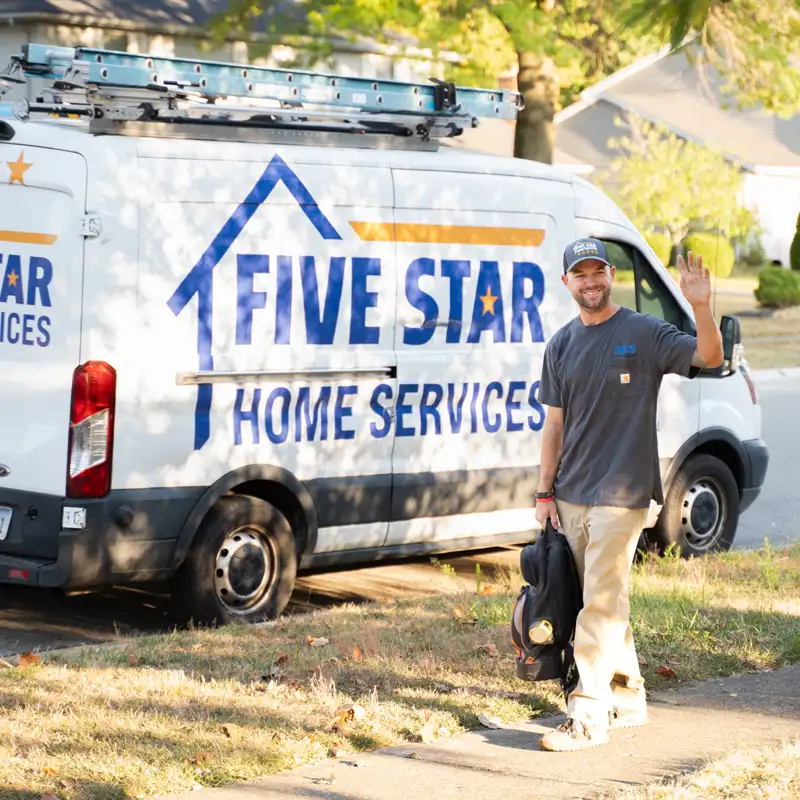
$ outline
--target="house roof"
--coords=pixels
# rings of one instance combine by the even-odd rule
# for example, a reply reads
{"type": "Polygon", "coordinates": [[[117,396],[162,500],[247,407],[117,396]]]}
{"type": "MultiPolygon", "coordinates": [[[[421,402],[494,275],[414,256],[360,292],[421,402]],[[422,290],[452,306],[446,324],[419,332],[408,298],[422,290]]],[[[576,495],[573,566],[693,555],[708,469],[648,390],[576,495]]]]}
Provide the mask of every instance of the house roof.
{"type": "Polygon", "coordinates": [[[14,16],[19,18],[48,16],[92,18],[96,20],[121,21],[144,24],[186,27],[191,28],[205,26],[215,14],[228,10],[229,0],[137,0],[133,3],[128,0],[0,0],[0,17],[14,16]]]}
{"type": "Polygon", "coordinates": [[[619,135],[619,128],[609,134],[607,123],[611,115],[608,106],[616,107],[618,116],[627,111],[667,127],[680,136],[715,149],[744,166],[800,169],[800,115],[784,120],[761,110],[738,111],[732,101],[719,91],[719,77],[709,73],[709,87],[703,86],[695,66],[690,63],[684,48],[670,54],[654,57],[625,75],[616,75],[591,87],[574,107],[569,107],[557,116],[560,159],[583,158],[586,151],[599,153],[607,149],[604,144],[609,135],[619,135]]]}

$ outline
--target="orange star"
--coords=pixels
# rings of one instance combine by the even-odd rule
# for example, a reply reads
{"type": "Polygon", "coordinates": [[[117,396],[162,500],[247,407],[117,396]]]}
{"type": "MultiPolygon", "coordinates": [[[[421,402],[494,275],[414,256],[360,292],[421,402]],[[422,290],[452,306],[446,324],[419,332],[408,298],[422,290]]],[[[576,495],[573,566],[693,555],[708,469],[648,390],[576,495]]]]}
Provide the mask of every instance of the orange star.
{"type": "Polygon", "coordinates": [[[19,276],[14,269],[7,275],[8,284],[11,286],[16,286],[19,276]]]}
{"type": "Polygon", "coordinates": [[[22,151],[15,162],[6,162],[11,171],[9,182],[11,184],[18,182],[23,185],[25,185],[23,175],[32,165],[32,164],[24,162],[23,157],[24,153],[22,151]]]}
{"type": "Polygon", "coordinates": [[[491,289],[488,289],[486,294],[480,298],[483,303],[483,315],[488,313],[494,315],[494,305],[498,298],[498,297],[492,295],[491,289]]]}

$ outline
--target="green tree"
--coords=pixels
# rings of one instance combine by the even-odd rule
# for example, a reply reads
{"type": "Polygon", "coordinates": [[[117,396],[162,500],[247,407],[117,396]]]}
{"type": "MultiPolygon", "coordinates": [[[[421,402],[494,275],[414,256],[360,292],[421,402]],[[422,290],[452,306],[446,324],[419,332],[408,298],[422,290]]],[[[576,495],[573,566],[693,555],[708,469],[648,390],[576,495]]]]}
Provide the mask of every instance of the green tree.
{"type": "Polygon", "coordinates": [[[629,125],[629,134],[608,140],[609,147],[619,151],[608,172],[599,174],[597,181],[643,233],[648,234],[658,231],[666,232],[674,245],[679,245],[690,230],[705,230],[718,233],[729,239],[757,231],[758,226],[753,214],[742,203],[743,176],[740,170],[710,149],[682,139],[667,130],[630,114],[625,121],[617,120],[619,126],[629,125]]]}
{"type": "Polygon", "coordinates": [[[800,110],[800,2],[796,0],[624,0],[619,16],[628,30],[641,30],[658,36],[675,48],[691,36],[693,42],[687,51],[696,63],[702,79],[708,80],[712,77],[706,68],[711,67],[717,72],[721,93],[740,109],[759,107],[782,117],[791,117],[800,110]]]}
{"type": "Polygon", "coordinates": [[[414,46],[432,49],[435,56],[446,50],[459,54],[458,63],[446,64],[446,78],[479,86],[496,86],[498,74],[518,64],[518,87],[526,103],[516,125],[515,156],[551,163],[555,131],[553,118],[560,105],[591,83],[628,64],[655,48],[655,39],[636,30],[623,30],[617,18],[617,6],[604,0],[299,0],[290,3],[267,0],[233,0],[230,10],[213,26],[218,36],[228,36],[260,29],[268,35],[268,43],[288,37],[307,52],[312,63],[330,53],[330,36],[369,36],[385,42],[413,41],[414,46]]]}

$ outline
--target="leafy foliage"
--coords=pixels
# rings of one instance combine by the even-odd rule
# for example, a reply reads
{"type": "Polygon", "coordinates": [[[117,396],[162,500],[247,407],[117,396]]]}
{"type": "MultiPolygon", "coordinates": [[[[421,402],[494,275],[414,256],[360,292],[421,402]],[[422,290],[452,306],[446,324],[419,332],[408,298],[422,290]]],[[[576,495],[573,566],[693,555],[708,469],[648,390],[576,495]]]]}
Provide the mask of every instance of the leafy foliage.
{"type": "Polygon", "coordinates": [[[711,274],[719,278],[729,277],[735,264],[735,253],[730,243],[725,237],[714,234],[702,233],[694,233],[689,235],[684,239],[683,248],[686,252],[691,251],[697,256],[702,256],[704,266],[708,268],[711,274]]]}
{"type": "MultiPolygon", "coordinates": [[[[609,146],[619,151],[608,172],[599,176],[598,181],[604,189],[620,206],[636,226],[646,234],[661,231],[667,233],[674,244],[678,245],[692,229],[703,229],[717,232],[729,239],[758,229],[753,213],[739,202],[744,181],[741,172],[718,154],[707,148],[682,139],[671,132],[635,116],[628,116],[629,134],[609,140],[609,146]]],[[[617,124],[621,127],[625,124],[618,119],[617,124]]]]}
{"type": "Polygon", "coordinates": [[[763,268],[759,273],[759,282],[755,292],[755,296],[760,305],[765,307],[778,308],[800,304],[800,277],[796,272],[785,269],[779,266],[769,266],[763,268]]]}
{"type": "Polygon", "coordinates": [[[704,81],[710,78],[707,68],[711,67],[721,80],[720,90],[739,108],[761,107],[783,117],[790,117],[800,109],[800,29],[800,3],[796,0],[628,0],[621,15],[627,29],[643,30],[658,36],[675,48],[689,37],[694,38],[694,45],[689,49],[704,81]]]}
{"type": "Polygon", "coordinates": [[[665,266],[669,264],[672,248],[672,241],[667,234],[653,232],[645,237],[659,259],[665,266]]]}
{"type": "Polygon", "coordinates": [[[792,270],[800,271],[800,214],[798,214],[796,229],[790,249],[790,265],[792,270]]]}

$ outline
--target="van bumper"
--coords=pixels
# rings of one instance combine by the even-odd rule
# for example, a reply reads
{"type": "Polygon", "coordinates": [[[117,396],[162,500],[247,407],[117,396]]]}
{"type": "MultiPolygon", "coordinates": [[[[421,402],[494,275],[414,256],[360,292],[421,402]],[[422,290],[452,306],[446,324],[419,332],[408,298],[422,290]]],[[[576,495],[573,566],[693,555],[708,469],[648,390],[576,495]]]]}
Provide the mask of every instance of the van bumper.
{"type": "Polygon", "coordinates": [[[169,576],[178,567],[173,562],[176,540],[183,525],[204,489],[191,487],[178,489],[128,490],[113,491],[103,499],[83,501],[22,491],[0,489],[0,505],[9,505],[15,510],[8,539],[0,544],[0,582],[56,588],[80,589],[119,583],[159,580],[169,576]],[[79,529],[62,528],[63,509],[81,509],[85,511],[85,524],[79,529]],[[38,510],[37,520],[49,520],[49,527],[43,530],[40,523],[35,531],[22,511],[33,506],[38,510]]]}
{"type": "Polygon", "coordinates": [[[749,508],[761,493],[769,464],[769,452],[765,442],[761,438],[743,441],[743,444],[747,461],[741,495],[740,512],[749,508]]]}

